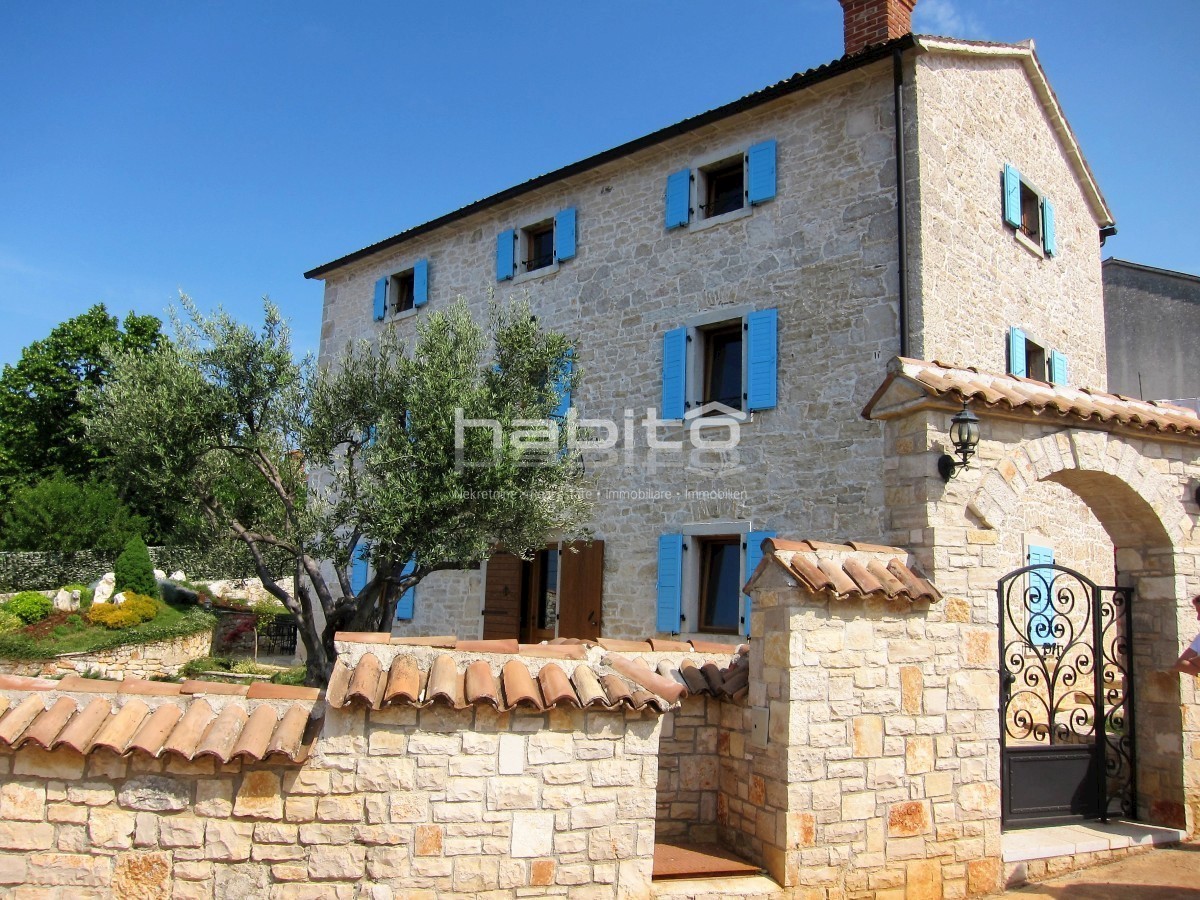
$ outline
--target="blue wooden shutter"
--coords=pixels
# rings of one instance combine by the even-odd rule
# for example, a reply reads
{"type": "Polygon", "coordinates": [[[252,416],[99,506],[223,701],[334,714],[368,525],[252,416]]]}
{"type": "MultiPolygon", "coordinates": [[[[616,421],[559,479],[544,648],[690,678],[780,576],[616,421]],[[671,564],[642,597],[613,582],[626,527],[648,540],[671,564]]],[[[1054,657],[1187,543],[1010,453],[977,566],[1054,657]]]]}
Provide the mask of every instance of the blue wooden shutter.
{"type": "Polygon", "coordinates": [[[690,216],[690,193],[691,173],[690,169],[683,169],[668,176],[666,186],[665,227],[669,229],[687,226],[690,216]]]}
{"type": "Polygon", "coordinates": [[[1021,189],[1020,174],[1016,168],[1006,163],[1004,170],[1004,219],[1007,224],[1015,228],[1020,228],[1022,219],[1021,214],[1021,189]]]}
{"type": "Polygon", "coordinates": [[[1055,217],[1053,204],[1048,198],[1042,198],[1042,228],[1044,249],[1047,255],[1053,257],[1058,253],[1057,246],[1055,217]]]}
{"type": "Polygon", "coordinates": [[[515,273],[515,229],[507,229],[498,234],[496,248],[496,275],[497,281],[502,281],[512,279],[515,273]]]}
{"type": "Polygon", "coordinates": [[[569,384],[570,378],[573,372],[573,359],[568,355],[563,374],[555,386],[556,393],[560,398],[559,404],[551,416],[565,421],[572,402],[569,384]]]}
{"type": "Polygon", "coordinates": [[[751,206],[774,198],[776,194],[776,141],[772,139],[751,146],[747,152],[748,175],[747,180],[747,198],[751,206]]]}
{"type": "Polygon", "coordinates": [[[773,409],[777,404],[777,374],[778,364],[777,341],[777,310],[772,308],[749,313],[746,320],[747,344],[747,388],[745,397],[747,410],[773,409]]]}
{"type": "Polygon", "coordinates": [[[374,321],[381,321],[385,318],[386,312],[387,291],[388,277],[379,278],[375,283],[374,292],[374,321]]]}
{"type": "MultiPolygon", "coordinates": [[[[416,586],[405,591],[399,599],[396,609],[396,620],[411,620],[414,616],[416,586]]],[[[408,576],[416,569],[415,559],[410,559],[405,565],[402,571],[402,576],[408,576]]]]}
{"type": "MultiPolygon", "coordinates": [[[[747,534],[744,545],[744,576],[747,583],[763,557],[762,544],[764,540],[776,538],[776,531],[752,531],[747,534]]],[[[750,632],[752,602],[750,596],[746,594],[743,601],[743,614],[741,622],[743,635],[749,636],[750,632]]]]}
{"type": "MultiPolygon", "coordinates": [[[[1052,608],[1050,594],[1055,572],[1051,569],[1036,569],[1029,572],[1029,600],[1027,606],[1030,617],[1027,627],[1029,642],[1037,646],[1046,643],[1054,643],[1054,637],[1051,632],[1052,608]]],[[[1028,565],[1054,565],[1054,553],[1052,548],[1029,545],[1028,550],[1028,565]]]]}
{"type": "Polygon", "coordinates": [[[555,215],[554,236],[555,256],[558,261],[566,260],[574,257],[576,253],[576,209],[572,207],[560,211],[555,215]]]}
{"type": "Polygon", "coordinates": [[[1050,382],[1056,385],[1066,385],[1068,381],[1067,366],[1067,356],[1056,350],[1051,350],[1050,355],[1050,382]]]}
{"type": "Polygon", "coordinates": [[[1026,335],[1021,329],[1014,326],[1009,329],[1008,346],[1008,374],[1023,376],[1027,375],[1026,342],[1026,335]]]}
{"type": "Polygon", "coordinates": [[[369,578],[369,561],[370,543],[364,540],[360,540],[352,552],[350,578],[351,591],[357,596],[367,585],[369,578]]]}
{"type": "Polygon", "coordinates": [[[686,328],[681,327],[665,332],[663,347],[662,418],[668,420],[680,420],[684,419],[686,380],[685,372],[686,360],[687,334],[686,328]]]}
{"type": "Polygon", "coordinates": [[[414,298],[413,303],[414,307],[420,307],[424,305],[428,302],[429,295],[428,290],[428,260],[422,259],[416,262],[413,269],[414,283],[414,298]]]}
{"type": "Polygon", "coordinates": [[[658,547],[657,611],[656,627],[658,631],[673,634],[679,633],[681,629],[683,551],[683,534],[664,534],[659,536],[658,547]]]}

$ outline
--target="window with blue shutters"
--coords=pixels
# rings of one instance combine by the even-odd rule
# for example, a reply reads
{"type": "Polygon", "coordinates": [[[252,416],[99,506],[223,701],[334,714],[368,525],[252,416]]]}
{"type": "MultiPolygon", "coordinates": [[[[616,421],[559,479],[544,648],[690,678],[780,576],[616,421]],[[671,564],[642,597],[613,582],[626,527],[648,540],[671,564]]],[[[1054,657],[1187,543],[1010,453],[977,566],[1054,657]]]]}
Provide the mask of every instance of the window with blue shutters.
{"type": "Polygon", "coordinates": [[[387,311],[388,277],[383,277],[376,281],[374,287],[373,311],[374,321],[381,321],[386,317],[387,311]]]}
{"type": "Polygon", "coordinates": [[[1007,342],[1008,373],[1041,381],[1065,385],[1067,376],[1066,369],[1066,357],[1058,351],[1052,350],[1047,351],[1045,347],[1030,338],[1023,329],[1015,326],[1009,328],[1007,342]]]}
{"type": "Polygon", "coordinates": [[[778,362],[777,339],[777,309],[768,309],[753,312],[746,316],[744,327],[747,333],[746,386],[746,409],[752,411],[774,408],[777,403],[777,376],[778,362]]]}
{"type": "Polygon", "coordinates": [[[660,632],[670,634],[679,634],[682,628],[681,616],[682,612],[684,538],[682,534],[664,534],[659,536],[658,547],[658,572],[656,588],[657,600],[656,628],[660,632]]]}
{"type": "Polygon", "coordinates": [[[1058,246],[1054,206],[1051,201],[1029,183],[1012,164],[1005,164],[1002,178],[1003,194],[1002,204],[1004,221],[1028,248],[1046,257],[1058,256],[1058,246]]]}
{"type": "Polygon", "coordinates": [[[513,229],[505,229],[497,236],[496,257],[496,277],[498,281],[521,279],[527,275],[557,271],[559,264],[574,258],[577,252],[577,211],[575,207],[566,207],[550,217],[545,217],[513,229]]]}
{"type": "Polygon", "coordinates": [[[694,319],[694,323],[671,329],[664,334],[662,364],[662,419],[679,420],[696,416],[727,416],[775,408],[778,402],[778,316],[776,308],[762,310],[751,310],[735,318],[722,320],[710,313],[694,319]]]}
{"type": "Polygon", "coordinates": [[[375,288],[375,320],[379,321],[390,315],[395,315],[411,311],[428,303],[429,295],[429,264],[427,259],[417,260],[411,268],[399,271],[377,281],[375,288]]]}
{"type": "Polygon", "coordinates": [[[516,234],[514,229],[506,229],[497,235],[495,262],[496,277],[497,281],[511,280],[514,276],[516,271],[515,263],[516,259],[516,234]]]}
{"type": "Polygon", "coordinates": [[[668,230],[686,227],[695,221],[698,227],[748,214],[757,206],[774,199],[777,189],[776,140],[762,141],[736,153],[702,158],[689,167],[667,174],[664,201],[664,226],[668,230]]]}
{"type": "Polygon", "coordinates": [[[1049,375],[1049,380],[1056,385],[1068,385],[1067,362],[1067,357],[1062,353],[1056,350],[1052,350],[1050,354],[1049,375]]]}
{"type": "Polygon", "coordinates": [[[680,327],[667,331],[663,339],[662,406],[661,417],[667,420],[683,420],[685,413],[686,379],[687,329],[680,327]]]}

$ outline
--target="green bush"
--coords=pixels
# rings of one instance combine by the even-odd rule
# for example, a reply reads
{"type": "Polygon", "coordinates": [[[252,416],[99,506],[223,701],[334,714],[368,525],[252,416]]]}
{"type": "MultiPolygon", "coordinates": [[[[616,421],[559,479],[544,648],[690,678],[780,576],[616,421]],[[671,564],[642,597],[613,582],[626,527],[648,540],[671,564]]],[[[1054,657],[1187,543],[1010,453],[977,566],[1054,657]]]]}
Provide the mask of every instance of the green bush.
{"type": "Polygon", "coordinates": [[[24,624],[20,618],[4,609],[0,609],[0,634],[6,634],[20,629],[24,624]]]}
{"type": "Polygon", "coordinates": [[[19,593],[4,604],[4,610],[16,616],[25,624],[31,624],[39,621],[50,615],[53,610],[53,604],[50,599],[35,591],[26,591],[19,593]]]}
{"type": "Polygon", "coordinates": [[[92,606],[94,597],[94,589],[86,586],[83,591],[81,591],[79,608],[81,612],[86,612],[92,606]]]}
{"type": "Polygon", "coordinates": [[[193,678],[205,672],[214,671],[230,671],[232,662],[226,657],[201,657],[187,662],[178,670],[181,676],[193,678]]]}
{"type": "Polygon", "coordinates": [[[303,666],[295,666],[276,673],[271,679],[272,683],[287,685],[303,686],[306,675],[306,668],[303,666]]]}
{"type": "Polygon", "coordinates": [[[160,594],[149,552],[143,540],[139,537],[134,537],[127,542],[124,549],[115,562],[114,569],[116,592],[130,592],[158,599],[160,594]]]}
{"type": "Polygon", "coordinates": [[[115,551],[133,536],[144,532],[148,520],[132,513],[119,498],[113,485],[97,481],[84,481],[57,474],[30,485],[14,489],[0,518],[0,549],[67,553],[94,549],[115,551]]]}
{"type": "Polygon", "coordinates": [[[112,604],[93,605],[88,614],[89,621],[113,630],[128,628],[154,619],[158,614],[158,603],[152,598],[134,593],[127,592],[123,603],[119,606],[112,604]]]}

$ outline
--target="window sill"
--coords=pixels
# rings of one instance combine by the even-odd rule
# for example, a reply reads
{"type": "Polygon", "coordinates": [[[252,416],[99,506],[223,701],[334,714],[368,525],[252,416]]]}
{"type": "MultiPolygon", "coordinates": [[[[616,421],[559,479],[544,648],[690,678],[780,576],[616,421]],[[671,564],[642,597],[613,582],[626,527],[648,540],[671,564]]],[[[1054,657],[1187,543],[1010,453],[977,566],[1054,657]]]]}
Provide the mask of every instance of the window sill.
{"type": "Polygon", "coordinates": [[[1014,237],[1017,243],[1020,244],[1033,254],[1039,258],[1046,259],[1043,247],[1037,242],[1025,235],[1020,229],[1014,230],[1014,237]]]}
{"type": "Polygon", "coordinates": [[[415,316],[420,312],[421,307],[414,307],[411,309],[396,313],[391,314],[386,320],[387,323],[394,323],[406,320],[415,316]]]}
{"type": "Polygon", "coordinates": [[[560,264],[557,260],[550,265],[516,275],[511,279],[511,283],[515,285],[531,281],[556,273],[560,269],[560,264]]]}
{"type": "Polygon", "coordinates": [[[748,424],[754,421],[754,414],[750,412],[740,412],[736,414],[721,416],[705,416],[688,419],[665,419],[661,420],[666,427],[673,427],[685,431],[696,425],[701,431],[716,428],[727,428],[730,421],[736,422],[740,425],[748,424]]]}
{"type": "Polygon", "coordinates": [[[723,224],[749,217],[754,212],[754,206],[747,205],[735,210],[715,217],[699,219],[692,223],[689,230],[694,231],[700,231],[723,224]]]}

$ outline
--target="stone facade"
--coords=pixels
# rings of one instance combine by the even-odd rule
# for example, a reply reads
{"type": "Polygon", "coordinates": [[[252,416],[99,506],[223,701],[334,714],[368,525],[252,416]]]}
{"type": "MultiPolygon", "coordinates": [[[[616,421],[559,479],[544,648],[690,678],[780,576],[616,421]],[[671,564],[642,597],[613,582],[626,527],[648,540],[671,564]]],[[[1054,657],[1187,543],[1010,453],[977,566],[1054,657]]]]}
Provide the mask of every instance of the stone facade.
{"type": "Polygon", "coordinates": [[[63,654],[48,660],[22,661],[0,659],[0,674],[42,677],[58,677],[71,674],[97,674],[103,678],[121,680],[127,678],[150,679],[176,676],[183,665],[192,660],[210,655],[212,634],[207,631],[196,634],[150,643],[125,645],[92,652],[63,654]]]}
{"type": "Polygon", "coordinates": [[[0,755],[0,883],[32,896],[68,888],[74,896],[192,898],[459,898],[557,895],[595,898],[649,897],[660,718],[650,714],[555,709],[545,713],[403,708],[366,712],[359,709],[327,710],[322,732],[304,766],[169,761],[24,748],[0,755]]]}

